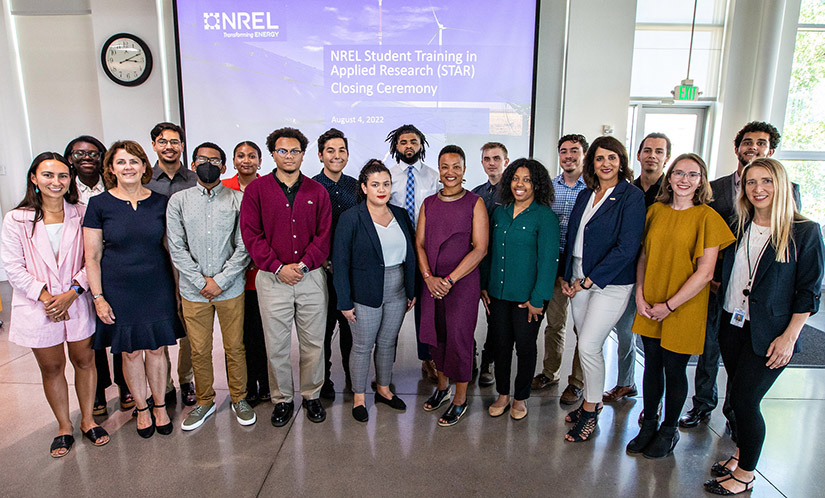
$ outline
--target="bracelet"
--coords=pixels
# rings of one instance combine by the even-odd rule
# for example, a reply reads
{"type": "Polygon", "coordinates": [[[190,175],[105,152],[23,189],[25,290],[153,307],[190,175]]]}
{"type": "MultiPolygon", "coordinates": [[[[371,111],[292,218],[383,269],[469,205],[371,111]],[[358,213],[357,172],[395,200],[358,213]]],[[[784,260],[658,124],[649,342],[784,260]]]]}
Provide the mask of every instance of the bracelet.
{"type": "Polygon", "coordinates": [[[93,300],[95,300],[101,297],[103,297],[103,293],[98,293],[100,294],[93,294],[93,300]]]}
{"type": "Polygon", "coordinates": [[[669,304],[667,299],[664,304],[665,304],[666,307],[671,313],[675,311],[673,308],[672,310],[669,304]]]}
{"type": "Polygon", "coordinates": [[[429,270],[427,270],[422,273],[422,277],[425,279],[429,278],[432,276],[429,270]]]}
{"type": "Polygon", "coordinates": [[[580,287],[585,290],[590,290],[591,286],[592,288],[592,283],[590,287],[585,287],[586,277],[585,278],[581,278],[579,281],[580,287]]]}
{"type": "Polygon", "coordinates": [[[451,284],[449,285],[454,285],[454,281],[452,279],[450,275],[444,278],[451,284]]]}

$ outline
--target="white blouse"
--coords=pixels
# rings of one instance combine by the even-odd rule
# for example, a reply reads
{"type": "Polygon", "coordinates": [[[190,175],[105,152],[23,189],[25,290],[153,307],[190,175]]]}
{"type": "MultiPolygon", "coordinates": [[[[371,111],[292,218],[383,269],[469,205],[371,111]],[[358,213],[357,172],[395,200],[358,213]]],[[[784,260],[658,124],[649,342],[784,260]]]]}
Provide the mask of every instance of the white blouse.
{"type": "Polygon", "coordinates": [[[387,227],[374,222],[382,250],[384,263],[385,267],[391,267],[405,262],[407,252],[406,239],[402,229],[394,217],[387,227]]]}
{"type": "Polygon", "coordinates": [[[751,273],[754,277],[759,263],[760,256],[770,239],[771,232],[770,227],[760,227],[751,223],[742,241],[736,251],[731,277],[724,300],[724,310],[732,314],[736,308],[743,310],[745,320],[749,320],[749,301],[742,291],[747,288],[751,273]],[[750,256],[750,269],[748,258],[748,252],[750,256]],[[745,251],[747,245],[749,252],[745,251]]]}
{"type": "Polygon", "coordinates": [[[53,252],[56,259],[58,256],[59,248],[62,235],[63,223],[56,223],[52,224],[46,224],[44,225],[46,229],[53,252]]]}
{"type": "Polygon", "coordinates": [[[601,199],[594,205],[593,203],[596,193],[592,192],[584,210],[579,226],[574,243],[573,253],[572,256],[576,258],[583,258],[583,243],[584,229],[588,222],[614,190],[615,186],[607,189],[601,199]]]}

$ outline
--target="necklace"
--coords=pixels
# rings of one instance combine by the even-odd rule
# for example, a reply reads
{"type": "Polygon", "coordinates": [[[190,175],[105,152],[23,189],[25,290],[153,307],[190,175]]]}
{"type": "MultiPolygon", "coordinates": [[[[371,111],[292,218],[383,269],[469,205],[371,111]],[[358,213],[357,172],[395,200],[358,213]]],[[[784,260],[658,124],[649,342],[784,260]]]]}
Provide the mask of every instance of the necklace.
{"type": "Polygon", "coordinates": [[[444,194],[444,189],[442,188],[439,192],[439,196],[443,199],[453,199],[457,198],[461,196],[465,193],[465,189],[462,187],[460,191],[454,194],[444,194]]]}
{"type": "Polygon", "coordinates": [[[770,226],[765,227],[761,227],[758,225],[752,222],[751,226],[755,227],[755,228],[757,232],[760,237],[765,235],[770,229],[770,226]]]}
{"type": "Polygon", "coordinates": [[[44,208],[43,207],[43,211],[54,214],[61,213],[63,212],[63,209],[62,209],[55,211],[48,210],[44,208]]]}

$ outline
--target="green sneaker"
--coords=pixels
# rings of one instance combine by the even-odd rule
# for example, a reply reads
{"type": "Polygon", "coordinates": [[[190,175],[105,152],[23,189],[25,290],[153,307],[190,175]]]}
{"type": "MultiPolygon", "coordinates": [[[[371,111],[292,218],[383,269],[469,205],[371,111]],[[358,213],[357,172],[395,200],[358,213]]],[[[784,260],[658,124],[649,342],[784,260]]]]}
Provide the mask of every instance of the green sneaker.
{"type": "Polygon", "coordinates": [[[215,403],[211,402],[209,406],[200,405],[196,405],[194,409],[189,414],[182,423],[181,429],[185,431],[190,431],[196,429],[202,425],[207,418],[215,412],[216,408],[215,403]]]}
{"type": "Polygon", "coordinates": [[[257,420],[256,415],[252,408],[245,398],[236,403],[232,403],[232,410],[239,424],[246,426],[254,424],[257,420]]]}

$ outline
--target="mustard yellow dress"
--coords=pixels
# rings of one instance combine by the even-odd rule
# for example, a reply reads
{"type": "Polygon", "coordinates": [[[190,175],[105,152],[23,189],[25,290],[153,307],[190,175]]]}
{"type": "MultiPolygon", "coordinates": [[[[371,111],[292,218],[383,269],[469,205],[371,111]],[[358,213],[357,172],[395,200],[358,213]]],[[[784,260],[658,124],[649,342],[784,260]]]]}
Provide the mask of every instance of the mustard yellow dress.
{"type": "MultiPolygon", "coordinates": [[[[662,303],[673,296],[697,269],[698,260],[707,248],[719,246],[720,251],[735,241],[735,237],[721,216],[708,205],[698,205],[685,210],[676,210],[657,201],[648,209],[643,244],[646,257],[646,265],[643,290],[644,300],[650,304],[662,303]]],[[[660,339],[662,348],[680,354],[703,354],[709,294],[708,284],[698,294],[680,306],[660,322],[636,314],[632,329],[634,333],[647,337],[660,339]]]]}

